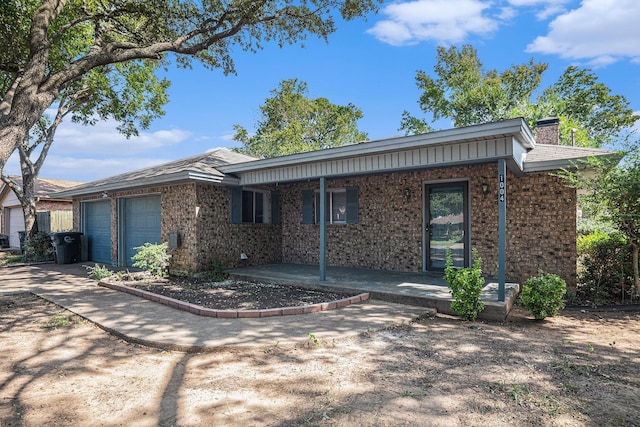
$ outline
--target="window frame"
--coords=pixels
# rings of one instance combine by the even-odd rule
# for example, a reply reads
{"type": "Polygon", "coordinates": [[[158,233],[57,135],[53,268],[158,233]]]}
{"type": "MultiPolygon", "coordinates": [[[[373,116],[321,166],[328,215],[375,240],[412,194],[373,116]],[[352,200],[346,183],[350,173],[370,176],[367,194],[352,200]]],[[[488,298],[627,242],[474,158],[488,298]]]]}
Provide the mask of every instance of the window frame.
{"type": "Polygon", "coordinates": [[[240,223],[247,224],[270,224],[270,213],[269,204],[270,202],[269,191],[249,188],[243,188],[241,192],[241,208],[240,206],[241,214],[241,219],[240,223]],[[245,193],[252,193],[252,220],[248,221],[245,221],[245,203],[244,205],[245,197],[245,193]],[[256,198],[258,195],[262,195],[262,221],[257,223],[256,219],[256,198]]]}
{"type": "MultiPolygon", "coordinates": [[[[328,203],[327,207],[328,213],[325,219],[327,224],[347,224],[347,187],[338,187],[336,188],[330,188],[326,190],[327,200],[328,203]],[[344,207],[345,211],[343,220],[334,220],[333,216],[334,194],[338,193],[344,195],[344,207]]],[[[314,204],[314,224],[320,224],[320,190],[315,190],[313,202],[314,204]]]]}

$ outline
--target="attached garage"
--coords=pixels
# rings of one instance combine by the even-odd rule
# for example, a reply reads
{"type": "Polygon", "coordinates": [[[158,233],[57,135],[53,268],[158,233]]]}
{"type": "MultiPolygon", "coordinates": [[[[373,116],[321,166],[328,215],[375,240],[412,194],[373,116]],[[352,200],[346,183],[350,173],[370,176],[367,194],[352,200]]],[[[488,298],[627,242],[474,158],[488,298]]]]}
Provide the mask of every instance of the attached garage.
{"type": "Polygon", "coordinates": [[[145,243],[150,243],[154,244],[161,243],[161,199],[160,195],[150,195],[148,196],[143,196],[119,199],[120,220],[119,229],[120,236],[119,240],[121,243],[119,250],[120,265],[124,265],[131,266],[133,262],[131,258],[136,254],[135,247],[141,246],[145,243]]]}
{"type": "Polygon", "coordinates": [[[112,264],[111,253],[111,200],[84,202],[82,204],[83,226],[82,230],[84,234],[88,248],[88,259],[92,261],[101,263],[112,264]]]}
{"type": "Polygon", "coordinates": [[[14,207],[8,208],[5,211],[8,219],[6,228],[6,232],[9,236],[9,240],[10,246],[16,248],[20,247],[19,232],[23,232],[25,228],[24,221],[24,217],[22,209],[19,205],[14,207]]]}

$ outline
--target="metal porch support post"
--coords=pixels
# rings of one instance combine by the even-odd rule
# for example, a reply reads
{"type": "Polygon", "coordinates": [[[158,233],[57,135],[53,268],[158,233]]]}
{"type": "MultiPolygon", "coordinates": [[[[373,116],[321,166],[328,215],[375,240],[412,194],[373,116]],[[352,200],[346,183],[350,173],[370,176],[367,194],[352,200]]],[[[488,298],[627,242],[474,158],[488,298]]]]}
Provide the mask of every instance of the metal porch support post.
{"type": "Polygon", "coordinates": [[[505,159],[498,159],[498,219],[499,231],[498,240],[499,238],[498,247],[498,301],[503,302],[505,301],[506,263],[506,203],[507,199],[506,186],[506,163],[505,159]]]}
{"type": "Polygon", "coordinates": [[[320,229],[320,237],[319,260],[320,277],[319,279],[321,282],[326,281],[326,178],[321,176],[320,181],[319,213],[320,229]]]}

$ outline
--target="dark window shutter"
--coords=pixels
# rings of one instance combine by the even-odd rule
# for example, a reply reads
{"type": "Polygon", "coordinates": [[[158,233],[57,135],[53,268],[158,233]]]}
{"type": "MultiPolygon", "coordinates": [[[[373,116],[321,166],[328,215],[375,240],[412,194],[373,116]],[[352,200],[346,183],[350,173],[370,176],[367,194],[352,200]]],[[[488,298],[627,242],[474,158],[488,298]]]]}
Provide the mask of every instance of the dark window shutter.
{"type": "Polygon", "coordinates": [[[314,211],[313,206],[314,190],[303,190],[302,195],[302,200],[303,204],[302,209],[302,224],[314,224],[314,211]]]}
{"type": "Polygon", "coordinates": [[[276,191],[271,191],[271,224],[280,224],[280,193],[276,191]]]}
{"type": "Polygon", "coordinates": [[[358,223],[359,213],[359,195],[358,186],[352,187],[346,187],[346,223],[358,223]]]}
{"type": "Polygon", "coordinates": [[[231,223],[242,223],[242,198],[243,192],[241,187],[235,187],[231,189],[231,223]]]}

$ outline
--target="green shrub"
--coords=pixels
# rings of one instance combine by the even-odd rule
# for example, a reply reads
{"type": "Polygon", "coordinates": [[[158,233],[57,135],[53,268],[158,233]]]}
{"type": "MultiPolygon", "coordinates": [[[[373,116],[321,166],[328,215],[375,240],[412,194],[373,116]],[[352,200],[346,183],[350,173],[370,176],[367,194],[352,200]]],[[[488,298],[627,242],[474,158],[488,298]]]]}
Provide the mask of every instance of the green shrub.
{"type": "Polygon", "coordinates": [[[42,262],[51,261],[54,259],[55,249],[53,243],[49,234],[41,231],[36,233],[35,235],[25,240],[23,247],[26,262],[42,262]]]}
{"type": "Polygon", "coordinates": [[[473,267],[457,269],[453,267],[453,263],[451,251],[447,250],[446,257],[444,278],[450,288],[454,301],[450,304],[453,311],[467,320],[473,321],[484,308],[484,304],[481,300],[480,296],[484,285],[484,280],[481,269],[482,259],[478,257],[475,248],[473,254],[474,261],[473,267]]]}
{"type": "Polygon", "coordinates": [[[566,292],[566,283],[558,276],[554,274],[544,274],[541,272],[539,276],[527,279],[524,286],[521,297],[521,303],[522,307],[532,312],[536,319],[542,319],[553,316],[564,307],[563,297],[566,292]]]}
{"type": "Polygon", "coordinates": [[[98,281],[111,276],[115,274],[106,267],[107,266],[103,266],[96,264],[93,266],[87,265],[83,265],[88,272],[88,277],[94,280],[98,281]]]}
{"type": "Polygon", "coordinates": [[[168,275],[168,269],[170,265],[171,255],[167,253],[168,245],[167,243],[157,244],[146,243],[141,246],[135,247],[136,253],[132,258],[134,267],[140,268],[156,276],[165,277],[168,275]]]}
{"type": "Polygon", "coordinates": [[[221,282],[227,279],[229,275],[223,268],[221,263],[218,259],[213,262],[213,268],[200,274],[199,277],[203,279],[208,280],[215,282],[221,282]]]}
{"type": "MultiPolygon", "coordinates": [[[[607,233],[598,231],[584,236],[580,236],[577,240],[578,262],[578,285],[576,291],[578,299],[589,301],[593,304],[599,304],[620,295],[623,301],[625,297],[625,281],[632,276],[631,252],[626,240],[620,233],[607,233]]],[[[627,293],[632,289],[629,285],[627,293]]]]}

